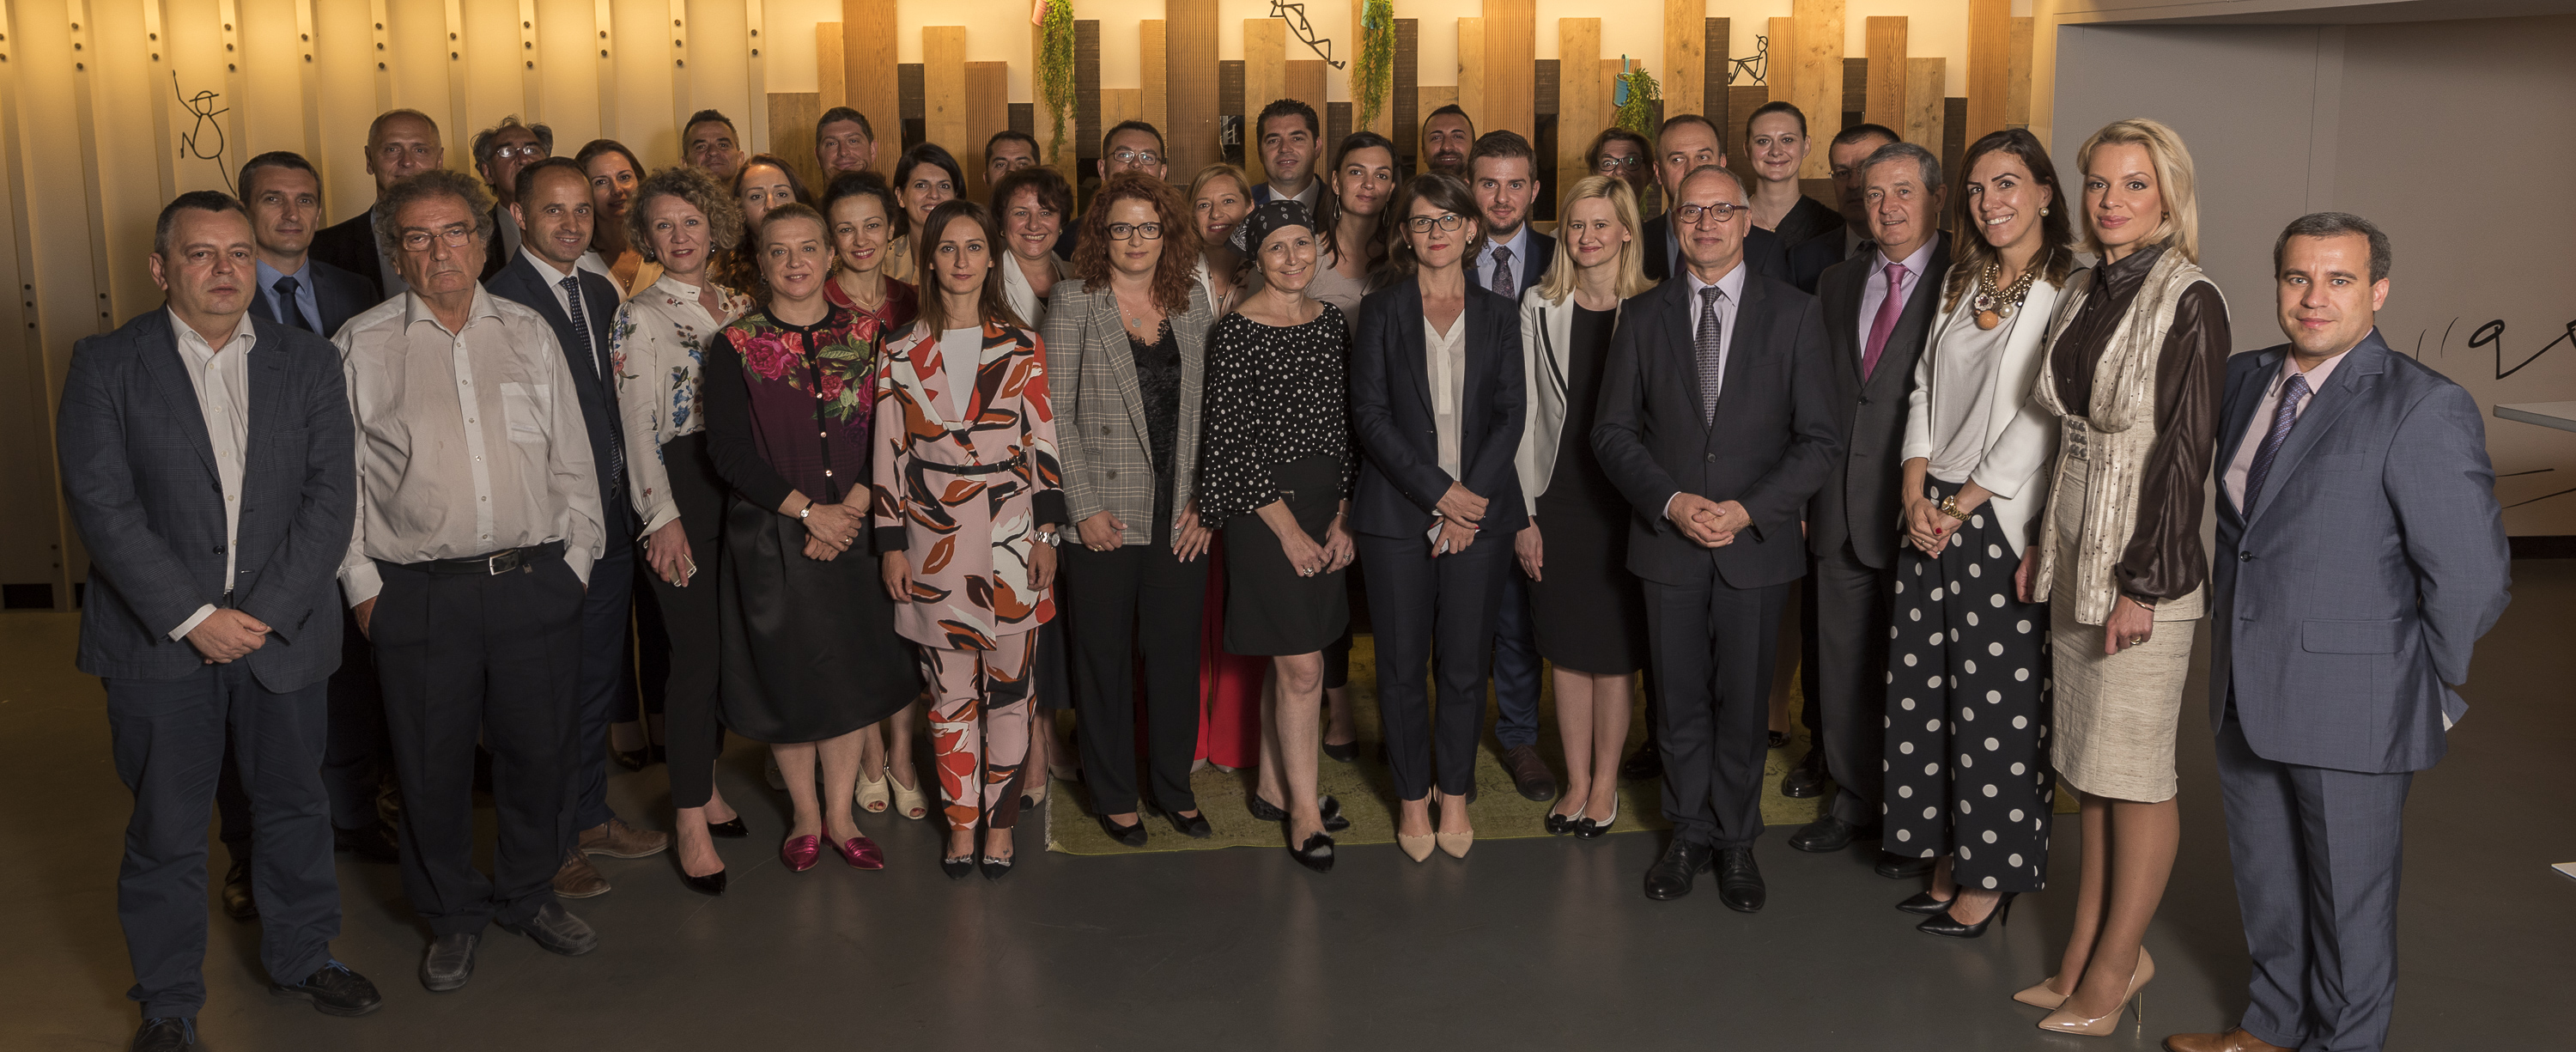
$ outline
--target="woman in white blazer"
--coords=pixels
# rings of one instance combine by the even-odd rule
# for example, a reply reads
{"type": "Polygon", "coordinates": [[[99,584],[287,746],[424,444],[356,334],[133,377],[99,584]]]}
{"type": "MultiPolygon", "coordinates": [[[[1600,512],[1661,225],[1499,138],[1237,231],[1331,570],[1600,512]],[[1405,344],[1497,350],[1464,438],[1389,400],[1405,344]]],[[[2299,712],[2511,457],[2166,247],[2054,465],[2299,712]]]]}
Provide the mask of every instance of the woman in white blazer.
{"type": "Polygon", "coordinates": [[[1977,938],[2018,892],[2039,890],[2044,882],[2053,787],[2045,740],[2049,718],[2046,596],[2032,597],[2019,572],[2047,491],[2046,469],[2057,448],[2057,420],[2030,397],[2046,355],[2045,332],[2074,263],[2067,199],[2040,141],[2024,130],[2005,130],[1981,138],[1965,156],[1958,228],[1980,235],[1961,239],[1944,291],[1944,310],[1917,365],[1903,445],[1904,524],[1911,546],[1900,549],[1887,691],[1885,851],[1937,860],[1932,888],[1898,905],[1925,918],[1918,929],[1933,934],[1977,938]]]}
{"type": "Polygon", "coordinates": [[[1607,353],[1622,301],[1654,286],[1643,274],[1639,216],[1634,196],[1622,181],[1598,175],[1579,180],[1564,197],[1554,259],[1543,280],[1525,291],[1521,302],[1527,423],[1515,461],[1530,519],[1515,539],[1515,556],[1530,583],[1535,642],[1551,664],[1567,789],[1544,819],[1547,832],[1595,839],[1616,821],[1618,760],[1629,726],[1630,676],[1645,665],[1646,629],[1641,588],[1625,566],[1630,510],[1595,458],[1590,437],[1607,353]]]}

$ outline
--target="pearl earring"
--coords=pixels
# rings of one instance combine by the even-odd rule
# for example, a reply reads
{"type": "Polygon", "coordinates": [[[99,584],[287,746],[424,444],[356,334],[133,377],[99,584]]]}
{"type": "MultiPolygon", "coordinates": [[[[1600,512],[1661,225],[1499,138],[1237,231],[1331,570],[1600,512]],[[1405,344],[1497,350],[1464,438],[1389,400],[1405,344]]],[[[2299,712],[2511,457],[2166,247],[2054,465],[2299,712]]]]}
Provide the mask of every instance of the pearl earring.
{"type": "Polygon", "coordinates": [[[2048,207],[2044,206],[2040,209],[2039,213],[2041,217],[2045,217],[2049,215],[2050,211],[2048,207]]]}

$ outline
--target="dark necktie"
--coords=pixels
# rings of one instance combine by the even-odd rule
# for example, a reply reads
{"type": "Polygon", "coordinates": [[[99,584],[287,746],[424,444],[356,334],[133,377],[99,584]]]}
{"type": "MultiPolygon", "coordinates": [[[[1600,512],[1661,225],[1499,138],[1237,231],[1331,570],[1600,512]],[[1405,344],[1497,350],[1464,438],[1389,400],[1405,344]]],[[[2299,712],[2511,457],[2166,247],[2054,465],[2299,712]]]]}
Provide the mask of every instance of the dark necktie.
{"type": "MultiPolygon", "coordinates": [[[[576,274],[562,279],[559,284],[566,291],[572,330],[583,360],[591,364],[593,375],[605,383],[608,379],[593,344],[578,278],[576,274]]],[[[610,491],[622,490],[624,452],[616,415],[613,411],[609,416],[611,438],[607,468],[610,491]]]]}
{"type": "Polygon", "coordinates": [[[1887,293],[1873,322],[1860,370],[1865,381],[1872,375],[1890,337],[1904,310],[1905,299],[1901,292],[1907,269],[1900,263],[1888,263],[1885,268],[1887,293]]]}
{"type": "Polygon", "coordinates": [[[1704,424],[1713,424],[1714,410],[1719,396],[1722,378],[1722,327],[1718,305],[1722,290],[1714,285],[1700,289],[1700,318],[1695,339],[1699,393],[1702,404],[1704,424]]]}
{"type": "Polygon", "coordinates": [[[2309,386],[2303,374],[2293,374],[2280,396],[2272,424],[2248,469],[2243,496],[2243,510],[2249,512],[2260,494],[2280,448],[2297,421],[2299,406],[2309,393],[2309,386]]]}
{"type": "Polygon", "coordinates": [[[1508,248],[1498,247],[1494,250],[1496,259],[1495,273],[1491,287],[1493,291],[1507,298],[1516,298],[1511,252],[1508,248]]]}
{"type": "Polygon", "coordinates": [[[304,312],[297,297],[299,283],[296,277],[289,275],[280,277],[273,287],[281,307],[279,320],[319,335],[319,329],[304,312]]]}

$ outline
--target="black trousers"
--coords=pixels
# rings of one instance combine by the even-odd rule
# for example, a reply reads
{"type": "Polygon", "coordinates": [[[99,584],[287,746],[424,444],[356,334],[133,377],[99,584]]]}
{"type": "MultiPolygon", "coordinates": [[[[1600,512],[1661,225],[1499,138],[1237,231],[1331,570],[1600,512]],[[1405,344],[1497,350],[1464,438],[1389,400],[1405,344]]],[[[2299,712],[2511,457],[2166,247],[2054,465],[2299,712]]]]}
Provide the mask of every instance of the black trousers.
{"type": "Polygon", "coordinates": [[[1496,622],[1513,550],[1508,536],[1483,535],[1464,552],[1433,558],[1423,536],[1392,538],[1361,534],[1356,539],[1368,597],[1385,743],[1398,799],[1420,799],[1431,790],[1436,772],[1439,789],[1452,795],[1464,795],[1473,785],[1476,747],[1481,733],[1496,622]],[[1426,689],[1426,665],[1436,661],[1437,703],[1426,689]]]}
{"type": "Polygon", "coordinates": [[[1896,570],[1869,568],[1846,541],[1839,549],[1809,560],[1807,638],[1818,659],[1807,683],[1808,711],[1821,721],[1809,725],[1824,753],[1826,770],[1837,788],[1828,813],[1855,827],[1880,823],[1889,659],[1890,593],[1896,570]]]}
{"type": "Polygon", "coordinates": [[[194,1017],[206,1001],[202,972],[208,929],[206,815],[215,791],[219,764],[237,768],[255,828],[254,882],[260,899],[261,963],[273,981],[298,982],[326,964],[342,918],[332,861],[330,815],[319,771],[325,736],[325,686],[319,682],[285,693],[260,685],[247,662],[204,666],[182,678],[164,681],[105,680],[115,768],[135,798],[118,879],[117,907],[136,980],[127,996],[141,1004],[143,1017],[194,1017]]]}
{"type": "Polygon", "coordinates": [[[1762,832],[1760,797],[1767,745],[1768,695],[1781,612],[1792,583],[1743,590],[1728,586],[1711,566],[1703,579],[1682,585],[1644,582],[1654,682],[1661,695],[1655,714],[1663,763],[1662,806],[1679,839],[1723,848],[1750,846],[1762,832]]]}
{"type": "MultiPolygon", "coordinates": [[[[378,819],[377,797],[388,749],[382,702],[371,646],[357,627],[354,615],[343,605],[342,663],[327,681],[327,739],[321,762],[321,775],[334,828],[356,830],[378,819]]],[[[232,743],[228,739],[215,799],[221,839],[233,861],[251,859],[254,843],[253,805],[241,782],[232,743]]]]}
{"type": "MultiPolygon", "coordinates": [[[[714,764],[722,751],[723,733],[717,707],[721,644],[722,577],[721,514],[694,515],[695,509],[684,505],[681,520],[698,570],[683,588],[674,586],[654,575],[639,549],[635,561],[640,575],[652,582],[643,600],[636,604],[638,625],[651,624],[655,631],[638,633],[647,648],[657,639],[662,640],[659,689],[648,679],[646,692],[662,697],[670,789],[674,808],[703,807],[712,799],[714,764]]],[[[678,471],[672,474],[674,489],[686,492],[678,471]]]]}
{"type": "Polygon", "coordinates": [[[550,881],[563,862],[565,807],[575,750],[577,743],[583,583],[560,558],[546,558],[501,575],[451,574],[378,561],[383,583],[371,623],[404,810],[401,869],[404,894],[436,935],[479,932],[491,918],[522,922],[554,898],[550,881]],[[473,774],[478,736],[493,755],[492,793],[499,827],[492,878],[473,866],[473,774]]]}
{"type": "Polygon", "coordinates": [[[1070,653],[1084,773],[1096,810],[1106,815],[1137,810],[1135,673],[1141,652],[1152,798],[1165,811],[1196,810],[1189,780],[1200,727],[1199,680],[1200,632],[1209,563],[1206,555],[1185,564],[1172,553],[1167,520],[1158,521],[1150,542],[1098,553],[1070,540],[1059,548],[1065,585],[1056,595],[1068,606],[1058,623],[1043,631],[1063,631],[1070,653]]]}
{"type": "Polygon", "coordinates": [[[610,508],[604,553],[593,566],[580,617],[578,748],[567,776],[571,778],[568,820],[572,831],[596,828],[614,816],[605,798],[609,724],[635,710],[636,672],[631,650],[633,568],[637,559],[632,516],[621,507],[610,508]]]}

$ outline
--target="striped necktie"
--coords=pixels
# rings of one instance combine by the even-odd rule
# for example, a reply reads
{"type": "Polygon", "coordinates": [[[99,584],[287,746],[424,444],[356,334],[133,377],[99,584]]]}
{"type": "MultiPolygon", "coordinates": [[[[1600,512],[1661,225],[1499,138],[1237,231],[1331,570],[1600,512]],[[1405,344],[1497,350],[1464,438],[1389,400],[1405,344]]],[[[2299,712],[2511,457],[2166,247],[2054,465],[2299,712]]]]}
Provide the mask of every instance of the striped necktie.
{"type": "Polygon", "coordinates": [[[2293,374],[2280,396],[2271,427],[2248,470],[2243,497],[2243,510],[2249,512],[2261,492],[2280,448],[2297,421],[2299,406],[2309,394],[2309,386],[2303,374],[2293,374]]]}
{"type": "Polygon", "coordinates": [[[1703,424],[1713,424],[1714,411],[1721,390],[1723,361],[1722,323],[1719,312],[1719,300],[1723,292],[1717,285],[1699,289],[1700,303],[1700,317],[1695,339],[1699,394],[1703,410],[1703,424]]]}

